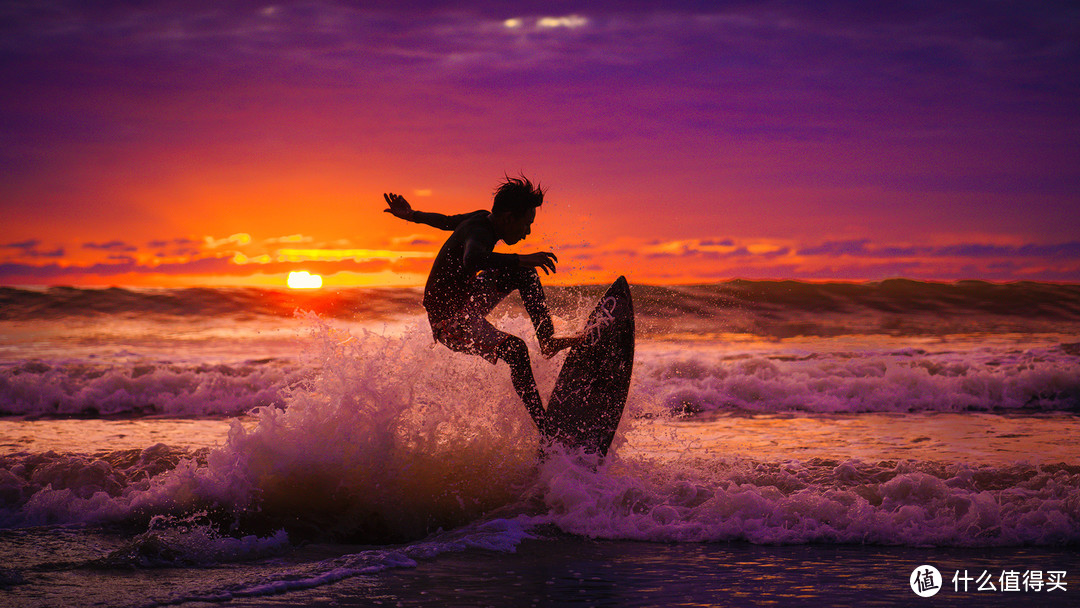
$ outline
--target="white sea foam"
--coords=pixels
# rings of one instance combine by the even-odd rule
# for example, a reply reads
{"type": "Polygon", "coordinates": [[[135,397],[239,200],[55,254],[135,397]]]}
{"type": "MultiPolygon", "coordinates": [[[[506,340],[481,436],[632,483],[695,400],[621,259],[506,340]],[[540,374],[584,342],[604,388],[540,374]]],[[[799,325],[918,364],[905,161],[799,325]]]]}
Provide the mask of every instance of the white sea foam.
{"type": "Polygon", "coordinates": [[[1064,544],[1080,542],[1080,466],[945,466],[928,462],[792,461],[772,463],[749,460],[713,461],[687,464],[672,468],[623,459],[595,470],[555,459],[544,466],[536,489],[547,511],[531,520],[534,524],[551,523],[569,533],[595,538],[672,542],[746,541],[765,544],[830,542],[925,546],[982,546],[1036,544],[1064,544]]]}
{"type": "Polygon", "coordinates": [[[796,411],[831,413],[847,412],[972,411],[1015,410],[1023,408],[1042,410],[1075,410],[1080,408],[1080,367],[1076,357],[1057,345],[1018,349],[1014,347],[931,353],[921,349],[869,350],[858,352],[817,352],[800,356],[786,353],[752,354],[736,356],[722,350],[687,350],[673,353],[667,350],[649,353],[647,344],[635,364],[636,389],[646,402],[675,413],[690,414],[723,411],[775,412],[796,411]]]}
{"type": "MultiPolygon", "coordinates": [[[[289,568],[254,580],[240,582],[205,592],[187,592],[158,603],[168,605],[187,602],[208,601],[218,602],[237,598],[265,596],[326,585],[357,576],[372,574],[395,568],[409,568],[417,566],[419,562],[435,559],[442,554],[476,549],[501,552],[513,552],[523,540],[535,537],[527,529],[531,526],[521,518],[507,519],[496,518],[477,522],[449,532],[439,532],[423,541],[386,549],[372,549],[307,564],[297,568],[289,568]]],[[[249,543],[259,542],[250,538],[249,543]]]]}
{"type": "Polygon", "coordinates": [[[243,360],[232,363],[179,363],[143,360],[105,364],[92,361],[29,361],[0,367],[0,414],[24,416],[105,416],[162,415],[180,417],[207,416],[237,416],[257,407],[284,405],[282,390],[302,379],[309,372],[291,360],[243,360]]]}
{"type": "MultiPolygon", "coordinates": [[[[416,539],[433,530],[458,526],[510,501],[530,469],[537,442],[536,431],[507,379],[505,366],[494,367],[479,358],[453,354],[440,346],[434,349],[429,334],[418,326],[405,336],[389,337],[365,331],[353,334],[313,318],[311,348],[301,363],[312,375],[293,387],[279,390],[284,407],[259,407],[245,426],[235,422],[225,445],[202,454],[171,457],[170,470],[142,475],[145,460],[157,461],[155,454],[145,453],[133,462],[79,455],[17,455],[5,457],[0,489],[19,506],[7,514],[8,525],[129,520],[148,514],[184,514],[202,510],[228,513],[243,520],[258,519],[264,527],[275,520],[300,521],[327,534],[373,540],[416,539]]],[[[537,362],[540,379],[553,384],[554,361],[537,362]]]]}
{"type": "MultiPolygon", "coordinates": [[[[732,411],[776,412],[785,411],[825,412],[984,411],[1029,409],[1070,411],[1080,408],[1080,366],[1077,356],[1059,344],[1019,345],[1012,343],[939,352],[916,348],[869,348],[858,351],[808,350],[805,344],[746,352],[742,343],[728,348],[687,344],[676,350],[666,343],[643,341],[637,348],[633,392],[647,412],[668,411],[684,414],[732,411]]],[[[259,407],[286,407],[286,390],[316,373],[317,362],[287,358],[183,363],[135,358],[129,361],[34,360],[0,366],[0,412],[20,416],[239,416],[259,407]]],[[[350,346],[353,357],[368,360],[395,356],[382,341],[368,339],[350,346]]],[[[541,389],[549,389],[555,372],[546,360],[533,356],[541,389]]],[[[442,388],[448,400],[461,397],[453,392],[467,372],[449,369],[442,388]]],[[[411,333],[399,335],[403,342],[431,343],[417,321],[411,333]]],[[[460,357],[442,350],[423,365],[435,365],[460,357]]],[[[513,319],[520,334],[529,331],[520,319],[513,319]]],[[[506,388],[502,382],[490,382],[491,390],[506,388]]],[[[428,403],[442,398],[426,396],[428,403]]]]}
{"type": "Polygon", "coordinates": [[[157,516],[151,519],[147,531],[134,537],[125,546],[94,562],[95,567],[124,568],[174,567],[188,565],[204,566],[218,563],[252,559],[275,554],[289,546],[289,536],[283,529],[264,537],[248,535],[237,538],[222,534],[213,523],[206,520],[206,513],[196,513],[185,517],[157,516]]]}
{"type": "MultiPolygon", "coordinates": [[[[150,522],[156,517],[184,518],[203,511],[222,532],[233,526],[246,533],[238,545],[196,528],[186,533],[197,560],[201,546],[208,562],[270,549],[283,541],[276,531],[289,527],[289,538],[312,535],[366,542],[415,540],[441,529],[461,532],[455,543],[511,551],[523,534],[542,534],[546,526],[582,536],[667,542],[741,540],[759,543],[827,542],[971,546],[1080,543],[1080,469],[1075,465],[1015,465],[945,464],[929,460],[874,462],[846,459],[771,460],[751,457],[655,457],[680,445],[665,445],[651,454],[623,441],[628,432],[640,432],[666,416],[665,387],[684,382],[688,391],[780,393],[769,403],[786,403],[783,392],[814,395],[788,376],[802,376],[802,385],[871,395],[876,385],[910,397],[932,385],[1005,369],[1004,378],[1038,374],[1071,378],[1058,351],[935,355],[913,351],[858,356],[839,354],[811,357],[725,356],[713,350],[672,355],[668,349],[643,349],[629,407],[639,416],[626,418],[612,458],[598,468],[558,454],[536,466],[537,434],[507,379],[507,369],[433,345],[422,325],[396,335],[347,331],[313,317],[309,350],[300,364],[313,373],[281,394],[284,407],[260,407],[246,425],[236,424],[222,447],[189,453],[162,446],[114,454],[10,454],[0,459],[0,494],[4,527],[77,522],[150,522]],[[487,534],[484,521],[515,521],[503,533],[487,534]]],[[[374,568],[404,564],[426,551],[456,550],[443,535],[437,548],[414,543],[406,553],[367,554],[304,579],[314,584],[374,568]]],[[[549,392],[560,360],[534,360],[542,392],[549,392]]],[[[249,594],[303,582],[265,581],[236,591],[249,594]]],[[[527,321],[515,317],[507,328],[528,335],[527,321]]]]}

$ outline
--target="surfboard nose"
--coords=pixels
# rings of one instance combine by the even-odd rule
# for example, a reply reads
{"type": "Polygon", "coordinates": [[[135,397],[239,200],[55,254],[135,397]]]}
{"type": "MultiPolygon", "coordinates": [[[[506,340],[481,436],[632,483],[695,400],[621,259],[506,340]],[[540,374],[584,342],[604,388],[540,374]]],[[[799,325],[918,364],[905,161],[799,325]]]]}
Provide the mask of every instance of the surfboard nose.
{"type": "Polygon", "coordinates": [[[635,334],[633,309],[626,277],[619,277],[600,299],[586,322],[588,337],[569,351],[550,398],[543,431],[545,436],[570,448],[582,448],[586,451],[605,455],[612,442],[625,406],[633,365],[635,334]]]}

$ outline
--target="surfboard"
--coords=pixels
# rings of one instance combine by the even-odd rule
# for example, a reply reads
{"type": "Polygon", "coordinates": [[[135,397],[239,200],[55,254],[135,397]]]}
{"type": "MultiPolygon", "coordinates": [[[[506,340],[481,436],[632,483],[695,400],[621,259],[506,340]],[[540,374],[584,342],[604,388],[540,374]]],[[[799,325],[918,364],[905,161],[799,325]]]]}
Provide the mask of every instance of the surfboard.
{"type": "Polygon", "coordinates": [[[586,321],[584,341],[570,350],[558,377],[546,411],[543,434],[545,439],[572,448],[582,448],[586,451],[606,455],[621,419],[627,396],[632,372],[635,342],[635,329],[632,299],[626,277],[619,277],[601,298],[586,321]]]}

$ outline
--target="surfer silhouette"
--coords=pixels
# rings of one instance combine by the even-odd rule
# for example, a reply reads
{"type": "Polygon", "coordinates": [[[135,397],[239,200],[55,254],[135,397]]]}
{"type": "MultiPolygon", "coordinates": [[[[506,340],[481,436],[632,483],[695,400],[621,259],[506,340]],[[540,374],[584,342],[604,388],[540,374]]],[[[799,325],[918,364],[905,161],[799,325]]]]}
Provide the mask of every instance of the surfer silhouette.
{"type": "Polygon", "coordinates": [[[534,380],[527,345],[521,338],[496,329],[485,317],[511,292],[518,290],[535,330],[542,355],[549,357],[581,341],[582,337],[556,337],[537,269],[549,274],[556,271],[557,258],[553,252],[537,252],[526,254],[499,253],[492,251],[499,240],[512,245],[528,237],[545,191],[523,177],[507,178],[497,187],[490,211],[482,210],[451,216],[414,210],[403,196],[392,193],[383,194],[388,207],[384,211],[398,218],[452,232],[436,256],[425,286],[423,301],[434,339],[454,351],[477,355],[495,365],[500,359],[510,366],[513,386],[539,429],[544,432],[544,408],[534,380]]]}

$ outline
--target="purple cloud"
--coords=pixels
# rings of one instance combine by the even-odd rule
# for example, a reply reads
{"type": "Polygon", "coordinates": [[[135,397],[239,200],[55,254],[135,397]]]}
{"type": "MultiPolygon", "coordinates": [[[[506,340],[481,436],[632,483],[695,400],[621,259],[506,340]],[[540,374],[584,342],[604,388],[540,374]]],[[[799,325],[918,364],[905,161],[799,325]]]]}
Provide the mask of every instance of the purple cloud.
{"type": "Polygon", "coordinates": [[[17,257],[41,258],[59,258],[65,256],[65,250],[61,247],[47,251],[42,251],[38,249],[41,243],[40,239],[31,239],[26,241],[14,242],[0,245],[0,248],[11,249],[18,250],[17,257]]]}
{"type": "Polygon", "coordinates": [[[867,246],[871,241],[868,239],[859,239],[857,240],[835,241],[827,242],[817,246],[801,249],[797,253],[803,256],[820,256],[867,255],[868,251],[867,246]]]}
{"type": "Polygon", "coordinates": [[[14,242],[0,245],[0,247],[19,249],[26,251],[35,249],[42,242],[38,239],[31,239],[26,241],[14,242]]]}
{"type": "Polygon", "coordinates": [[[1080,259],[1080,242],[1070,242],[1054,244],[1045,244],[1031,243],[1020,245],[1004,245],[980,243],[963,243],[941,246],[872,246],[870,238],[844,241],[832,241],[815,246],[802,248],[798,251],[798,255],[834,257],[846,256],[869,258],[953,257],[970,258],[1019,258],[1080,259]]]}
{"type": "Polygon", "coordinates": [[[152,240],[148,242],[148,246],[154,248],[161,248],[172,245],[184,246],[202,244],[202,241],[188,238],[175,238],[166,240],[162,239],[152,240]]]}
{"type": "Polygon", "coordinates": [[[116,240],[107,242],[101,243],[89,242],[83,243],[82,248],[87,249],[115,252],[133,252],[138,250],[136,246],[116,240]]]}

